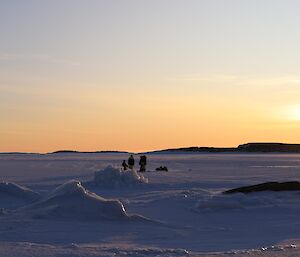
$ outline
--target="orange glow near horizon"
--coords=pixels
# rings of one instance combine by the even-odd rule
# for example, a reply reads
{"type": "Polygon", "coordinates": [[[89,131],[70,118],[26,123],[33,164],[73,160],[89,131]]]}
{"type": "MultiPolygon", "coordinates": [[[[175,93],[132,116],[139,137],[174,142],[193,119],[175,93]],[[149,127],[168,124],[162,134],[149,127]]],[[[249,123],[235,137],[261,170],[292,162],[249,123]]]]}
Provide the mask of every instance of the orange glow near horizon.
{"type": "Polygon", "coordinates": [[[85,87],[82,89],[69,94],[61,90],[59,95],[44,93],[36,91],[32,102],[27,102],[20,107],[11,109],[10,115],[5,116],[6,121],[1,128],[1,139],[0,152],[7,152],[15,151],[24,152],[50,152],[58,150],[75,150],[82,151],[115,150],[137,152],[181,147],[198,146],[232,147],[249,142],[276,142],[295,143],[300,142],[300,137],[298,131],[299,108],[290,108],[291,112],[281,115],[276,104],[251,104],[255,96],[238,98],[232,92],[232,96],[184,91],[175,87],[171,92],[162,88],[159,95],[155,91],[134,89],[133,91],[127,92],[123,89],[116,95],[114,90],[101,91],[94,87],[90,88],[85,87]],[[42,104],[43,100],[52,99],[50,104],[42,104]],[[37,109],[35,100],[40,104],[37,109]],[[55,101],[56,105],[52,106],[52,101],[55,101]],[[292,116],[296,120],[291,120],[292,116]]]}
{"type": "Polygon", "coordinates": [[[300,78],[299,71],[300,17],[299,13],[300,1],[287,4],[286,1],[259,1],[208,1],[191,0],[188,5],[185,1],[118,1],[78,1],[70,6],[70,1],[35,1],[29,0],[21,4],[11,0],[0,2],[1,39],[0,53],[0,152],[49,152],[63,149],[83,151],[110,150],[141,151],[194,146],[232,147],[249,142],[269,142],[300,143],[300,78]]]}

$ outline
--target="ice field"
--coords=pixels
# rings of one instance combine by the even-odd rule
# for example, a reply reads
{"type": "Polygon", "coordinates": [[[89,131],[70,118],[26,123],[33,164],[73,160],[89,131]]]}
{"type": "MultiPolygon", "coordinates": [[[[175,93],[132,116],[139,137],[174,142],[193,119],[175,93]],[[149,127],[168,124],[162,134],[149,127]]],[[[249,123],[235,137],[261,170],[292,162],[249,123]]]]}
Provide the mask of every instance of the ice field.
{"type": "MultiPolygon", "coordinates": [[[[3,181],[0,185],[0,256],[43,256],[47,257],[62,256],[207,256],[300,256],[299,244],[300,240],[300,195],[298,191],[280,192],[262,192],[258,193],[223,195],[223,190],[270,181],[283,181],[300,180],[300,155],[284,154],[149,154],[147,170],[151,172],[129,174],[122,173],[118,168],[123,160],[128,158],[128,154],[80,154],[51,154],[45,155],[25,154],[0,154],[0,174],[3,181]],[[160,166],[168,166],[169,172],[154,170],[160,166]]],[[[139,155],[135,155],[136,163],[139,155]]]]}

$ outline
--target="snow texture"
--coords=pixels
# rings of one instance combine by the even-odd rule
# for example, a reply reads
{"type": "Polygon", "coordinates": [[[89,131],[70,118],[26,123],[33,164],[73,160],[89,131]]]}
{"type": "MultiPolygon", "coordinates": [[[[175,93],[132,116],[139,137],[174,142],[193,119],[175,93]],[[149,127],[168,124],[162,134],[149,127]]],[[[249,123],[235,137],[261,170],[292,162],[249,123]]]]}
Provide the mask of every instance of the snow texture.
{"type": "Polygon", "coordinates": [[[282,206],[290,204],[296,205],[300,204],[299,194],[291,192],[290,193],[274,192],[261,192],[249,194],[238,193],[231,195],[225,195],[221,193],[207,195],[197,202],[196,209],[201,210],[213,210],[217,211],[224,210],[241,209],[245,209],[264,208],[271,207],[282,206]]]}
{"type": "Polygon", "coordinates": [[[139,174],[134,170],[123,170],[119,168],[114,167],[110,165],[105,168],[101,170],[95,172],[94,177],[94,181],[97,186],[107,187],[108,188],[129,187],[134,186],[139,184],[148,183],[148,181],[143,175],[139,174]]]}
{"type": "Polygon", "coordinates": [[[34,201],[40,198],[40,195],[37,193],[33,191],[28,188],[21,186],[17,184],[3,181],[1,182],[0,183],[0,195],[3,196],[7,196],[25,200],[34,201]]]}
{"type": "Polygon", "coordinates": [[[296,192],[263,192],[247,194],[221,194],[226,190],[269,181],[284,182],[292,180],[300,181],[300,154],[184,154],[148,154],[148,169],[152,170],[164,164],[170,168],[170,172],[150,172],[144,173],[152,184],[145,186],[132,186],[146,182],[139,175],[124,179],[117,168],[113,173],[109,167],[109,176],[100,175],[99,186],[95,186],[95,172],[105,168],[110,164],[119,165],[129,154],[90,154],[46,155],[0,155],[0,163],[1,179],[27,186],[35,192],[39,192],[44,195],[34,202],[25,200],[28,189],[16,186],[21,192],[14,195],[10,187],[15,188],[15,184],[6,185],[2,183],[0,193],[0,256],[11,257],[52,257],[131,256],[185,256],[244,257],[249,256],[282,257],[300,256],[300,194],[296,192]],[[133,215],[126,215],[122,202],[129,213],[137,213],[147,218],[152,222],[145,222],[133,215]],[[120,199],[122,203],[118,201],[105,199],[120,199]]]}
{"type": "Polygon", "coordinates": [[[57,218],[80,219],[88,220],[91,219],[95,220],[100,219],[123,219],[128,217],[122,203],[117,200],[107,200],[85,189],[79,181],[72,180],[58,187],[48,195],[38,202],[26,207],[25,209],[33,212],[35,218],[57,218]]]}

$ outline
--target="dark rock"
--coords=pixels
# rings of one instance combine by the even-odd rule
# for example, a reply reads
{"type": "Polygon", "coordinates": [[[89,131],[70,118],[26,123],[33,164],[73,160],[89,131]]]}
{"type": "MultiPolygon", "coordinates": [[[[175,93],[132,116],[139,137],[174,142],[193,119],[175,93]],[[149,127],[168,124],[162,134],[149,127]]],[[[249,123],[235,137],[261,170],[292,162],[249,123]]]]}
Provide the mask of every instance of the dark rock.
{"type": "Polygon", "coordinates": [[[255,185],[243,187],[241,187],[229,190],[223,192],[224,194],[241,193],[248,193],[266,191],[289,191],[300,190],[300,182],[296,181],[290,181],[288,182],[269,182],[255,185]]]}

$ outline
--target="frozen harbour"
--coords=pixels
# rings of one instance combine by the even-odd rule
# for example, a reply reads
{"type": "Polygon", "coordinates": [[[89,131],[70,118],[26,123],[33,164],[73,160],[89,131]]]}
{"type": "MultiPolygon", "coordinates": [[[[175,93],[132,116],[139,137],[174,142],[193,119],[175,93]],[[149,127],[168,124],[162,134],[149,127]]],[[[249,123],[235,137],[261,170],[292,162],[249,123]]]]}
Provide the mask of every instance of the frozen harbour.
{"type": "Polygon", "coordinates": [[[0,185],[0,256],[174,256],[300,256],[300,195],[298,191],[286,192],[262,192],[258,193],[223,195],[223,191],[237,187],[272,181],[300,180],[300,155],[279,154],[148,154],[150,172],[142,173],[143,177],[121,173],[115,169],[113,175],[108,174],[95,178],[95,174],[109,165],[120,166],[122,160],[129,157],[123,154],[72,154],[22,155],[0,155],[0,174],[3,181],[0,185]],[[170,172],[155,172],[155,167],[168,166],[170,172]]]}

